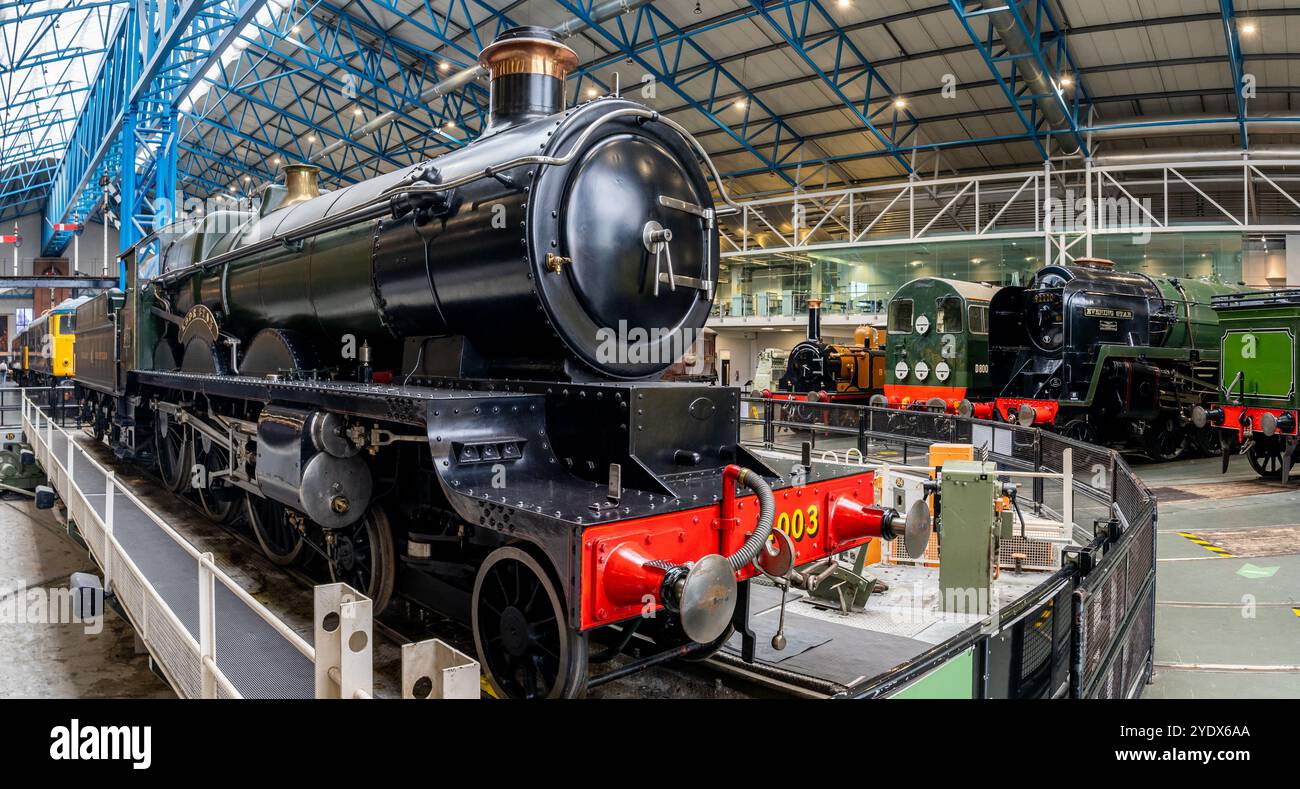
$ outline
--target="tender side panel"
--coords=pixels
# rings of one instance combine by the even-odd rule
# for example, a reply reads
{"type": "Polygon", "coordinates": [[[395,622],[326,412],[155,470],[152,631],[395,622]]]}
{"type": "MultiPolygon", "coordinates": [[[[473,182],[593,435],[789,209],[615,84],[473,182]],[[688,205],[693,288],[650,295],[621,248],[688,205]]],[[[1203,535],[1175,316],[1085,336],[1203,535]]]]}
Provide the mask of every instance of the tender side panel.
{"type": "Polygon", "coordinates": [[[115,326],[109,316],[107,294],[100,294],[77,308],[77,336],[74,348],[77,382],[103,391],[116,391],[116,363],[115,326]]]}
{"type": "Polygon", "coordinates": [[[1294,355],[1294,337],[1288,328],[1272,329],[1233,329],[1224,333],[1222,345],[1223,360],[1221,364],[1220,385],[1225,392],[1230,388],[1234,399],[1239,396],[1269,400],[1290,400],[1296,390],[1292,362],[1294,355]],[[1239,374],[1242,378],[1241,382],[1235,383],[1239,374]]]}

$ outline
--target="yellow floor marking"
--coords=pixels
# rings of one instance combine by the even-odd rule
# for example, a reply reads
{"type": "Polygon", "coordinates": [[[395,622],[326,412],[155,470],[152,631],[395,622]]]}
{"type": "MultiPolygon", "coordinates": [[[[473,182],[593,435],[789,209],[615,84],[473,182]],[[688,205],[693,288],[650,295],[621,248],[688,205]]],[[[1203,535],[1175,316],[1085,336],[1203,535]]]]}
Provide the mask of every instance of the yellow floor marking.
{"type": "Polygon", "coordinates": [[[1187,532],[1177,532],[1177,534],[1200,546],[1225,558],[1233,557],[1232,553],[1208,541],[1193,533],[1187,532]]]}

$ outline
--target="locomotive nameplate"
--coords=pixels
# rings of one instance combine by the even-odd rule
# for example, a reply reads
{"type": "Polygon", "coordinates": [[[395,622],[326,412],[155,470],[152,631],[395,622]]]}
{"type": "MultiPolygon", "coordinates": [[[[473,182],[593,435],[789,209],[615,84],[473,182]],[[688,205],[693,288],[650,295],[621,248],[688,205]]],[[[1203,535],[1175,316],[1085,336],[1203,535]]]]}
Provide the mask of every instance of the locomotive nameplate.
{"type": "Polygon", "coordinates": [[[1084,311],[1084,316],[1102,319],[1111,319],[1130,320],[1134,317],[1132,310],[1123,309],[1092,307],[1087,307],[1084,311]]]}
{"type": "Polygon", "coordinates": [[[195,321],[203,323],[209,328],[212,337],[217,338],[220,334],[219,326],[215,316],[209,308],[201,304],[196,304],[185,314],[181,331],[183,335],[195,321]]]}

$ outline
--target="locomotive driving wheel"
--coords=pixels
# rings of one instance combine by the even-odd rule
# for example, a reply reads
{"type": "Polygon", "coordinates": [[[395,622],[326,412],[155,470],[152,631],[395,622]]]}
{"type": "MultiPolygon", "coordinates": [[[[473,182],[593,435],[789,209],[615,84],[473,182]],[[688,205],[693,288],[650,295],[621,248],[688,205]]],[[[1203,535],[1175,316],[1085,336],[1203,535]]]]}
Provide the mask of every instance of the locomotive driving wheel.
{"type": "Polygon", "coordinates": [[[1274,439],[1262,439],[1256,438],[1247,455],[1248,462],[1253,470],[1262,477],[1266,479],[1280,479],[1282,470],[1282,443],[1274,439]]]}
{"type": "Polygon", "coordinates": [[[353,525],[325,531],[326,551],[332,579],[348,584],[371,599],[373,614],[378,615],[391,601],[396,571],[396,556],[390,523],[381,506],[375,505],[369,508],[364,516],[353,525]]]}
{"type": "Polygon", "coordinates": [[[279,566],[288,566],[297,561],[302,553],[305,541],[304,535],[291,520],[289,510],[277,502],[249,492],[245,498],[245,515],[264,554],[273,563],[279,566]]]}
{"type": "Polygon", "coordinates": [[[189,486],[193,450],[189,429],[163,410],[157,410],[155,414],[154,433],[159,474],[165,487],[176,494],[184,490],[189,486]]]}
{"type": "Polygon", "coordinates": [[[1077,417],[1067,422],[1062,428],[1061,432],[1065,437],[1085,443],[1092,444],[1096,444],[1096,432],[1089,421],[1084,417],[1077,417]]]}
{"type": "Polygon", "coordinates": [[[1167,462],[1179,459],[1184,454],[1186,447],[1186,437],[1175,413],[1164,413],[1148,424],[1144,436],[1145,449],[1154,461],[1167,462]]]}
{"type": "Polygon", "coordinates": [[[569,628],[561,598],[546,571],[533,557],[518,548],[502,547],[490,554],[478,571],[472,597],[473,633],[478,654],[496,694],[513,698],[573,698],[585,692],[587,673],[587,641],[585,635],[569,628]]]}
{"type": "Polygon", "coordinates": [[[196,436],[195,441],[196,463],[203,466],[205,472],[204,485],[198,488],[198,496],[201,507],[210,518],[218,522],[228,522],[237,510],[235,506],[237,491],[226,483],[225,478],[218,472],[226,472],[229,468],[229,451],[205,436],[196,436]],[[219,474],[214,479],[214,472],[219,474]]]}

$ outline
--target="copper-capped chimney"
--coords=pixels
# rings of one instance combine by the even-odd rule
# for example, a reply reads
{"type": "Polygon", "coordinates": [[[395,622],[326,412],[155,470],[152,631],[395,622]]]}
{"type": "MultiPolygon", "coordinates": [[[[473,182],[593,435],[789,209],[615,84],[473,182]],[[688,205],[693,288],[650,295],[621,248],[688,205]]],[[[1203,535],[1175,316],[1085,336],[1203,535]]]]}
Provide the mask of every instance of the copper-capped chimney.
{"type": "Polygon", "coordinates": [[[542,27],[515,27],[504,32],[480,53],[479,62],[490,74],[490,112],[488,128],[494,131],[560,112],[564,107],[564,85],[567,75],[577,64],[577,52],[560,42],[554,32],[542,27]]]}
{"type": "Polygon", "coordinates": [[[320,195],[318,176],[320,171],[319,167],[308,164],[290,164],[283,167],[286,192],[283,201],[279,203],[278,208],[292,205],[309,200],[320,195]]]}
{"type": "Polygon", "coordinates": [[[808,335],[807,339],[813,341],[820,341],[821,337],[820,328],[820,313],[822,301],[819,299],[810,299],[807,301],[808,311],[808,335]]]}

